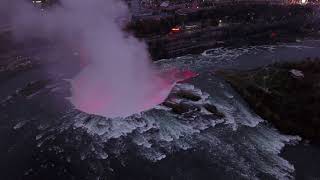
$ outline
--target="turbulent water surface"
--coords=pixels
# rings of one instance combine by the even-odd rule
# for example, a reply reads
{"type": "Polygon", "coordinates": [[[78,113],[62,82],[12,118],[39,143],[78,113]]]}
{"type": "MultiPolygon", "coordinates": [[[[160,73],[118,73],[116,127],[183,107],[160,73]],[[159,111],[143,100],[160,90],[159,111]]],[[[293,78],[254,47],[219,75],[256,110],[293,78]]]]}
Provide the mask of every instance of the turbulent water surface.
{"type": "Polygon", "coordinates": [[[150,110],[124,118],[107,118],[88,114],[75,109],[66,98],[70,95],[69,90],[68,75],[50,68],[45,70],[53,73],[44,73],[38,69],[23,72],[8,81],[3,81],[2,85],[7,87],[1,90],[0,129],[1,140],[0,145],[0,170],[1,176],[10,179],[143,179],[295,179],[295,167],[279,155],[284,145],[297,143],[301,138],[281,134],[248,108],[247,104],[221,79],[214,75],[214,70],[221,68],[251,68],[271,63],[283,59],[297,60],[303,57],[319,55],[319,43],[315,41],[306,41],[298,45],[259,46],[236,48],[221,48],[208,50],[199,55],[189,55],[182,57],[157,61],[156,65],[164,71],[171,68],[186,69],[199,73],[199,76],[185,82],[178,83],[172,91],[181,90],[190,91],[202,98],[198,102],[184,99],[185,103],[201,105],[208,104],[215,105],[224,115],[223,119],[211,116],[204,110],[197,111],[188,116],[180,115],[172,112],[170,108],[163,105],[159,105],[150,110]]]}

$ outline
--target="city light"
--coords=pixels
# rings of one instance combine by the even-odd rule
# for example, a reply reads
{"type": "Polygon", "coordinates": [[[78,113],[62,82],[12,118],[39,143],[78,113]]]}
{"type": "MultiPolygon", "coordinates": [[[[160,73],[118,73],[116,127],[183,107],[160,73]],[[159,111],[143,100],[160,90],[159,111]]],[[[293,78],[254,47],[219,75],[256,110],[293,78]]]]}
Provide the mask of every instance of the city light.
{"type": "Polygon", "coordinates": [[[38,0],[34,1],[31,2],[38,4],[42,3],[42,1],[38,0]]]}
{"type": "Polygon", "coordinates": [[[182,30],[178,27],[175,27],[170,30],[173,32],[180,32],[182,30]]]}

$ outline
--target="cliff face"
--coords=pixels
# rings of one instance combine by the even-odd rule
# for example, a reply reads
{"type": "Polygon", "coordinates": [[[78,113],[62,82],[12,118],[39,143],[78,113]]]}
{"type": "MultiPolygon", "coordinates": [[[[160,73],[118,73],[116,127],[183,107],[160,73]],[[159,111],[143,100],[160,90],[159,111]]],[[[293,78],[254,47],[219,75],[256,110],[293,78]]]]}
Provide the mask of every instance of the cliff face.
{"type": "Polygon", "coordinates": [[[261,68],[248,71],[223,71],[217,73],[226,79],[233,87],[249,104],[256,112],[259,115],[265,119],[273,123],[277,128],[285,133],[297,135],[319,142],[320,140],[320,62],[317,58],[316,60],[309,60],[293,64],[288,63],[282,64],[276,64],[261,68]]]}

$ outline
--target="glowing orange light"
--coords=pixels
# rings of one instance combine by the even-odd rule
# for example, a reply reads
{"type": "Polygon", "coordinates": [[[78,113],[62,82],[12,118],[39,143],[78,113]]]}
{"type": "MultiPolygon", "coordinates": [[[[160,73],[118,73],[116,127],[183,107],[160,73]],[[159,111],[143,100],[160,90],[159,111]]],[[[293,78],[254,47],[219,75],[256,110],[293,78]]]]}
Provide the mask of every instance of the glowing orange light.
{"type": "Polygon", "coordinates": [[[182,30],[178,27],[175,27],[171,29],[171,31],[176,32],[178,32],[182,30]]]}

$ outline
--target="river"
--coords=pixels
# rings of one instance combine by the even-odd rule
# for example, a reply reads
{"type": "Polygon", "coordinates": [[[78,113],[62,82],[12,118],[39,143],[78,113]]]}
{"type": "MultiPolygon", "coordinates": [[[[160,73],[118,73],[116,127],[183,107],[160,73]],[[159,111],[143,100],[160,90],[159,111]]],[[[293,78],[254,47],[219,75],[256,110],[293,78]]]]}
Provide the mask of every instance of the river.
{"type": "Polygon", "coordinates": [[[68,79],[72,77],[77,68],[72,66],[71,62],[63,68],[59,65],[52,64],[26,71],[1,82],[0,137],[0,177],[6,179],[140,179],[248,179],[320,179],[320,173],[317,163],[320,159],[320,148],[305,142],[300,142],[301,138],[282,134],[254,113],[237,93],[226,83],[220,78],[215,76],[214,71],[220,69],[248,69],[262,66],[281,61],[297,61],[307,57],[316,57],[320,55],[320,41],[312,40],[305,40],[298,43],[258,46],[250,46],[235,48],[217,48],[209,50],[197,55],[188,55],[172,59],[163,59],[154,63],[161,69],[168,69],[172,68],[187,69],[197,72],[199,76],[186,82],[177,84],[177,88],[183,88],[198,93],[203,99],[203,103],[212,103],[226,116],[221,119],[213,119],[200,112],[191,117],[186,117],[175,114],[166,108],[160,105],[151,110],[125,118],[117,118],[109,119],[84,113],[74,109],[66,97],[70,96],[68,79]],[[33,93],[23,97],[15,94],[29,82],[42,80],[51,79],[44,87],[33,93]]]}

